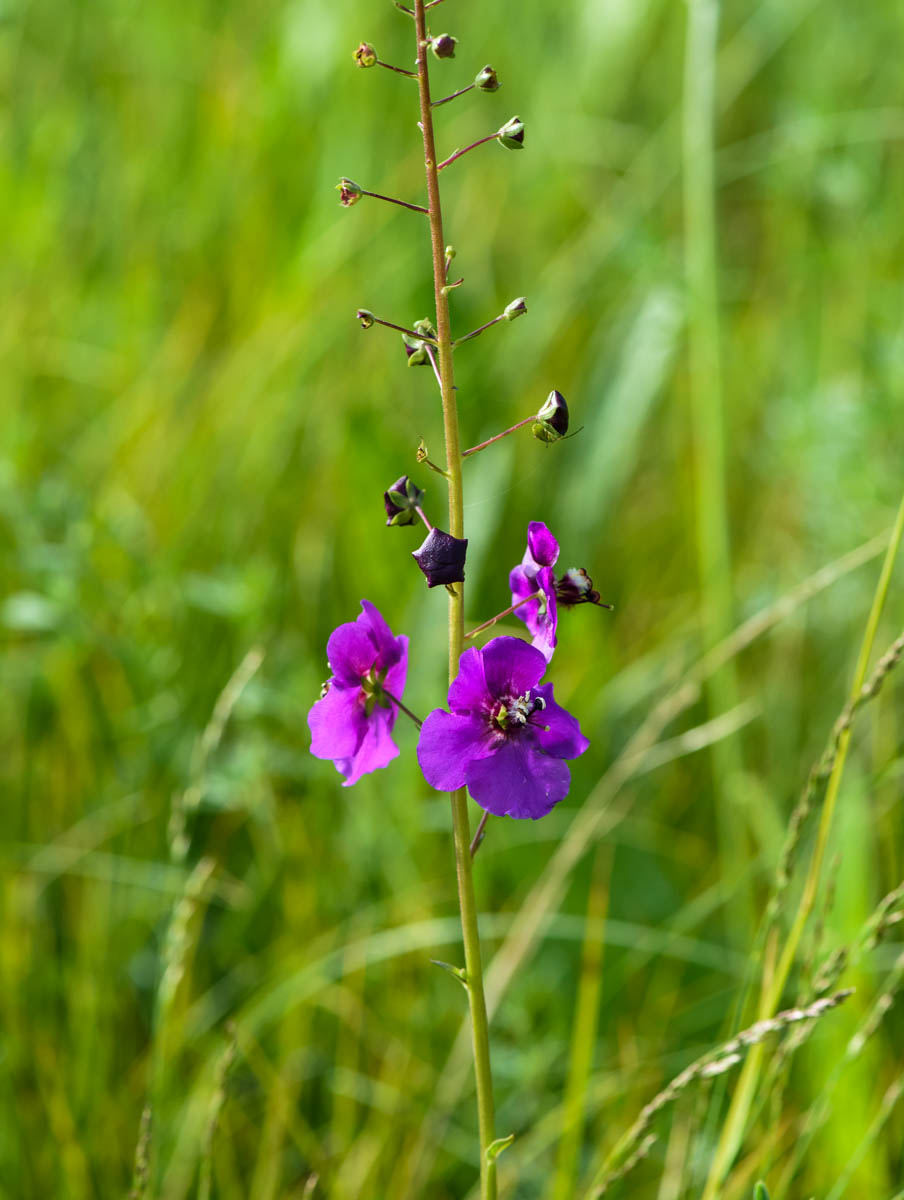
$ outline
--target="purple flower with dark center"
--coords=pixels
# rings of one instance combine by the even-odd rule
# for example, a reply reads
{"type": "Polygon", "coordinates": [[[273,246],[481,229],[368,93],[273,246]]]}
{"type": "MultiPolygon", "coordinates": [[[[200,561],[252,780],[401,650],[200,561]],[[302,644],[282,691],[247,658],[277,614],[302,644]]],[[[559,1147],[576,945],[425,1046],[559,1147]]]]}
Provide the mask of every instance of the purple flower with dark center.
{"type": "Polygon", "coordinates": [[[324,686],[321,699],[314,704],[307,717],[312,734],[311,752],[318,758],[331,759],[340,773],[346,776],[343,786],[350,786],[364,774],[385,766],[400,753],[390,736],[399,711],[390,697],[401,698],[407,674],[408,637],[394,636],[384,618],[370,601],[361,600],[362,613],[356,621],[338,626],[330,636],[327,648],[331,677],[324,686]]]}
{"type": "Polygon", "coordinates": [[[539,591],[542,596],[528,600],[515,609],[514,615],[525,622],[532,637],[532,644],[541,651],[547,662],[551,660],[557,643],[557,608],[555,578],[552,569],[558,558],[560,547],[544,522],[532,521],[528,527],[527,547],[521,565],[511,569],[509,580],[514,605],[539,591]]]}
{"type": "Polygon", "coordinates": [[[418,746],[418,760],[427,782],[437,790],[453,791],[465,785],[476,802],[492,814],[537,819],[545,815],[569,792],[570,772],[564,760],[580,756],[589,745],[575,718],[554,701],[552,684],[538,685],[548,665],[542,653],[515,637],[497,637],[482,648],[470,648],[461,655],[459,673],[448,692],[449,711],[434,709],[423,723],[418,746]]]}

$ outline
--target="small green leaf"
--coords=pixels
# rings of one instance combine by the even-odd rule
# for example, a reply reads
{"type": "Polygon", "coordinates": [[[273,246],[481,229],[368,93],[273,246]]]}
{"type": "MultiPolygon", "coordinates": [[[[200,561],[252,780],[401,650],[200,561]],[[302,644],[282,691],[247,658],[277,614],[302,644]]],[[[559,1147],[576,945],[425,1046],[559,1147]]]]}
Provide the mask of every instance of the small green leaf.
{"type": "Polygon", "coordinates": [[[770,1200],[768,1191],[764,1182],[758,1181],[755,1185],[753,1196],[753,1200],[770,1200]]]}
{"type": "Polygon", "coordinates": [[[431,963],[441,968],[454,977],[462,984],[466,991],[468,990],[467,974],[464,968],[455,966],[441,960],[431,959],[431,963]]]}
{"type": "Polygon", "coordinates": [[[486,1158],[488,1163],[494,1162],[502,1152],[512,1144],[515,1138],[515,1133],[503,1138],[499,1138],[493,1141],[486,1149],[486,1158]]]}

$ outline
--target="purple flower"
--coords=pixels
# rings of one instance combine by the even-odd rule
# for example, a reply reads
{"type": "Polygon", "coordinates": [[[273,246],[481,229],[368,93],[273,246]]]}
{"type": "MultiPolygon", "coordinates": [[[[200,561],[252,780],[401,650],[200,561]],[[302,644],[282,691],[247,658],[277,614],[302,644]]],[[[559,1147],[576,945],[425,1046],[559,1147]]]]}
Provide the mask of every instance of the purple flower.
{"type": "Polygon", "coordinates": [[[451,713],[437,708],[424,721],[418,745],[418,760],[427,782],[437,790],[452,791],[466,785],[473,798],[485,809],[497,815],[536,819],[547,814],[568,793],[571,775],[564,759],[579,756],[589,747],[576,719],[554,702],[552,684],[538,686],[547,665],[542,653],[515,637],[497,637],[482,648],[469,648],[460,657],[460,670],[447,695],[451,713]]]}
{"type": "Polygon", "coordinates": [[[551,661],[556,645],[557,609],[555,579],[552,569],[559,555],[558,543],[544,523],[532,520],[529,525],[527,547],[521,564],[510,572],[509,582],[514,604],[539,591],[543,596],[530,600],[515,609],[515,615],[525,622],[532,637],[532,644],[542,652],[547,662],[551,661]]]}
{"type": "Polygon", "coordinates": [[[311,752],[318,758],[332,759],[338,771],[347,777],[342,786],[350,786],[364,774],[385,766],[400,753],[390,735],[399,712],[389,696],[400,699],[406,683],[408,638],[394,636],[382,615],[370,601],[361,600],[362,613],[355,622],[340,625],[331,633],[327,648],[331,677],[324,686],[321,698],[308,713],[308,721],[312,734],[311,752]]]}

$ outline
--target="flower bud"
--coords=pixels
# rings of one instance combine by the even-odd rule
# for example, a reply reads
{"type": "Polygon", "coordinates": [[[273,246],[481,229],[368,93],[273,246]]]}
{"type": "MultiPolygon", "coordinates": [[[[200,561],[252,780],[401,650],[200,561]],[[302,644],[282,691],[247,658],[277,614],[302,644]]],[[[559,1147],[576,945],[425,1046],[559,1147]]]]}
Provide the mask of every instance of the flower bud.
{"type": "Polygon", "coordinates": [[[363,309],[358,309],[356,315],[363,329],[367,329],[373,326],[375,319],[374,315],[371,311],[363,309]]]}
{"type": "Polygon", "coordinates": [[[433,528],[417,551],[413,552],[413,556],[424,574],[430,587],[464,581],[464,566],[468,540],[455,538],[438,528],[433,528]]]}
{"type": "Polygon", "coordinates": [[[363,41],[354,52],[354,59],[358,67],[365,68],[371,67],[377,63],[377,55],[373,46],[363,41]]]}
{"type": "Polygon", "coordinates": [[[404,475],[397,480],[383,495],[385,509],[387,517],[386,526],[397,526],[414,524],[418,518],[416,510],[423,502],[424,492],[411,482],[408,476],[404,475]]]}
{"type": "Polygon", "coordinates": [[[500,86],[496,71],[491,65],[485,65],[475,78],[474,83],[477,88],[489,92],[495,92],[500,86]]]}
{"type": "Polygon", "coordinates": [[[438,59],[453,58],[455,55],[455,50],[458,40],[450,35],[445,33],[430,39],[429,44],[432,51],[438,59]]]}
{"type": "Polygon", "coordinates": [[[497,134],[497,138],[502,145],[510,149],[522,149],[524,142],[524,125],[520,118],[515,116],[503,125],[497,134]]]}
{"type": "Polygon", "coordinates": [[[503,314],[506,320],[511,321],[527,312],[526,297],[519,297],[508,304],[505,308],[503,314]]]}
{"type": "Polygon", "coordinates": [[[569,414],[567,404],[563,396],[556,390],[552,390],[537,415],[536,421],[531,428],[534,437],[546,443],[552,443],[558,441],[567,433],[569,424],[569,414]]]}
{"type": "Polygon", "coordinates": [[[555,582],[555,589],[556,599],[559,605],[568,608],[581,604],[589,603],[601,607],[611,609],[613,606],[602,602],[598,591],[594,590],[592,580],[583,568],[570,568],[559,578],[555,582]]]}
{"type": "Polygon", "coordinates": [[[351,180],[343,176],[337,186],[340,193],[340,204],[344,207],[351,207],[359,201],[363,193],[361,188],[351,180]]]}
{"type": "MultiPolygon", "coordinates": [[[[427,344],[419,338],[413,337],[409,334],[402,334],[402,339],[404,344],[409,366],[424,365],[430,360],[427,351],[427,344]]],[[[422,319],[413,323],[413,329],[418,333],[433,339],[436,339],[436,332],[429,319],[422,319]]]]}
{"type": "Polygon", "coordinates": [[[428,449],[423,438],[421,438],[415,452],[416,462],[421,463],[427,460],[429,455],[428,449]]]}

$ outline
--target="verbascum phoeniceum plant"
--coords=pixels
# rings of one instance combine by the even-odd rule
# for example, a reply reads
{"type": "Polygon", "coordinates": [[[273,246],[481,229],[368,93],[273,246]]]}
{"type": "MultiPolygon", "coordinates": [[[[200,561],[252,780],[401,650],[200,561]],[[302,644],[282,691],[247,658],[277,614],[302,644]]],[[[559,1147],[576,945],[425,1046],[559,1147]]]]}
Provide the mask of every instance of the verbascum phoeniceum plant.
{"type": "Polygon", "coordinates": [[[435,317],[400,325],[361,308],[356,315],[363,329],[379,325],[401,333],[408,366],[428,366],[441,394],[446,466],[432,462],[423,443],[416,449],[416,463],[442,477],[448,489],[447,529],[431,523],[424,509],[424,490],[404,474],[383,493],[388,527],[423,524],[427,535],[412,556],[430,588],[443,588],[448,595],[448,707],[436,707],[422,722],[403,702],[410,645],[366,598],[358,617],[335,628],[326,646],[330,676],[309,715],[312,754],[332,761],[348,787],[367,773],[387,767],[399,753],[392,734],[400,712],[419,726],[418,762],[429,786],[449,794],[465,964],[454,971],[468,992],[473,1039],[483,1200],[496,1197],[496,1157],[512,1139],[496,1137],[488,1028],[472,864],[489,816],[540,819],[568,794],[570,782],[569,762],[589,747],[577,719],[556,702],[552,682],[541,682],[554,657],[559,611],[581,605],[605,606],[583,567],[556,573],[559,544],[541,519],[528,520],[524,558],[509,572],[510,607],[466,632],[464,583],[468,542],[463,520],[463,486],[466,460],[527,425],[540,443],[556,443],[568,433],[569,412],[565,399],[554,387],[538,411],[480,444],[463,450],[453,362],[459,348],[495,325],[517,319],[528,311],[521,296],[480,327],[457,337],[453,332],[450,300],[462,279],[449,280],[454,251],[446,245],[439,176],[466,154],[493,140],[509,151],[524,148],[525,124],[515,115],[476,142],[439,159],[434,138],[434,111],[471,91],[496,92],[500,85],[495,68],[484,65],[471,83],[437,100],[431,94],[430,61],[456,57],[457,38],[427,29],[428,12],[442,2],[415,0],[413,7],[395,4],[414,23],[416,70],[383,63],[372,45],[362,42],[353,53],[358,68],[382,67],[416,80],[426,179],[426,204],[411,203],[365,189],[346,177],[339,182],[340,204],[350,209],[367,196],[400,205],[425,220],[432,254],[435,317]],[[501,618],[511,614],[523,621],[531,641],[505,635],[477,642],[501,618]],[[484,811],[473,839],[470,828],[468,794],[484,811]]]}

